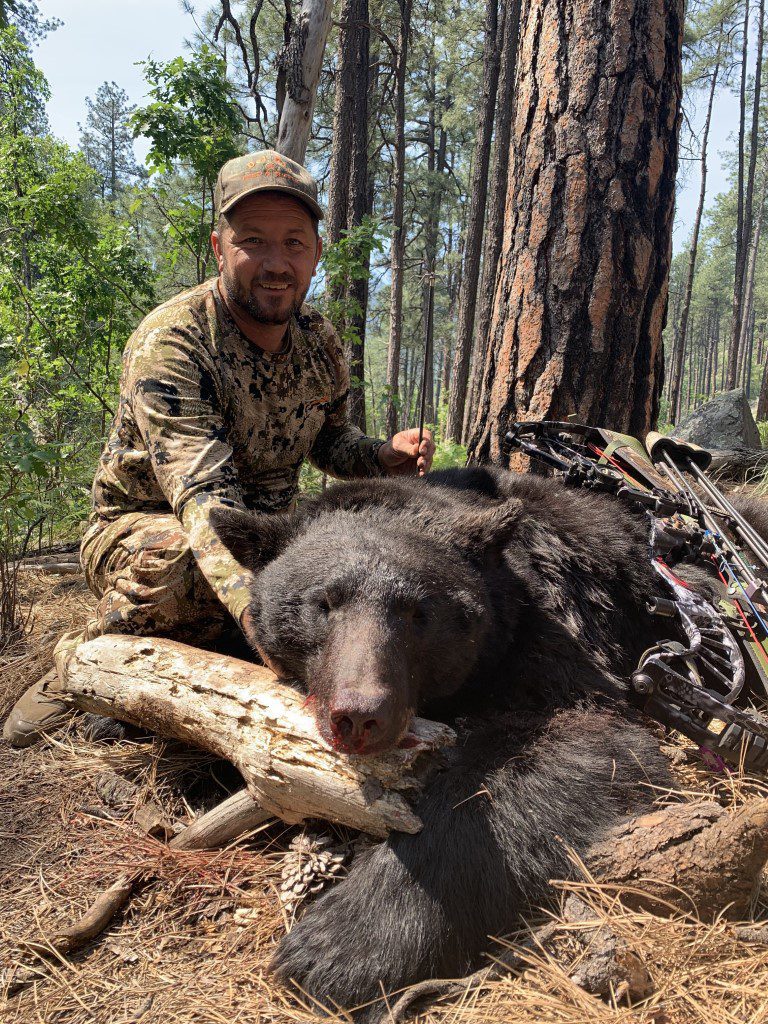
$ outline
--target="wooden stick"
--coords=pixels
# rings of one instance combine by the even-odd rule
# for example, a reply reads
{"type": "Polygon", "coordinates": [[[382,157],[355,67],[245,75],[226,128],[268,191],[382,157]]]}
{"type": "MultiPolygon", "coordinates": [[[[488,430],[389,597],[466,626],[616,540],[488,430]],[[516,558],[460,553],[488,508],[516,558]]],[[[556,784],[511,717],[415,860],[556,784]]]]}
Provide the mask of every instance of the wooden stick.
{"type": "Polygon", "coordinates": [[[127,903],[139,876],[135,874],[128,876],[122,876],[106,890],[100,894],[78,921],[49,938],[46,942],[24,941],[25,948],[38,955],[48,957],[57,955],[67,955],[76,950],[101,933],[114,917],[127,903]]]}
{"type": "Polygon", "coordinates": [[[19,571],[37,571],[51,574],[66,575],[71,575],[82,574],[83,570],[79,562],[26,562],[18,563],[18,567],[19,571]]]}
{"type": "Polygon", "coordinates": [[[197,819],[171,840],[169,846],[175,849],[187,850],[210,849],[225,845],[242,835],[254,829],[273,816],[258,805],[247,790],[243,789],[228,798],[208,812],[197,819]]]}

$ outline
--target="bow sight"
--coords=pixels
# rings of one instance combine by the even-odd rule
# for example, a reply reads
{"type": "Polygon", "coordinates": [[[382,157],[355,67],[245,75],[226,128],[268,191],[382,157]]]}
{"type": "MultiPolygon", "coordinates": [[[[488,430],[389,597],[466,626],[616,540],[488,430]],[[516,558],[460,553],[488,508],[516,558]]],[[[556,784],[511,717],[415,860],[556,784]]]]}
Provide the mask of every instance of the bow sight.
{"type": "Polygon", "coordinates": [[[545,421],[515,424],[505,437],[504,451],[516,450],[549,467],[568,485],[611,494],[647,516],[649,524],[649,555],[667,597],[650,597],[647,603],[650,614],[675,622],[679,639],[663,640],[644,653],[629,682],[632,701],[654,719],[685,734],[719,759],[754,770],[768,771],[768,721],[753,710],[734,706],[750,692],[768,695],[768,544],[706,474],[712,455],[697,446],[651,432],[644,447],[636,438],[585,425],[545,421]],[[693,563],[711,568],[720,595],[716,606],[677,575],[676,567],[693,563]]]}

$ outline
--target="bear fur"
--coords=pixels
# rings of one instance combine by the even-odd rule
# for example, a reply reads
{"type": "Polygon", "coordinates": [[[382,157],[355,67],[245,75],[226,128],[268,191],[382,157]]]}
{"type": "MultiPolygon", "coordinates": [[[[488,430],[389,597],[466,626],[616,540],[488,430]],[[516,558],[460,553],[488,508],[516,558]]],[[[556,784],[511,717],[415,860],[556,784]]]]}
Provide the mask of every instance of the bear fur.
{"type": "Polygon", "coordinates": [[[521,913],[552,898],[548,880],[570,874],[569,847],[581,855],[624,817],[647,808],[670,780],[656,741],[627,702],[627,679],[643,651],[657,638],[645,601],[661,591],[649,563],[646,521],[625,511],[616,500],[567,488],[552,480],[480,468],[435,473],[424,480],[369,480],[335,486],[291,515],[266,516],[232,510],[218,510],[213,525],[236,559],[255,573],[248,640],[277,674],[302,683],[312,697],[321,735],[344,753],[380,751],[402,742],[413,713],[454,723],[461,737],[444,770],[431,782],[416,809],[425,826],[418,835],[395,834],[356,858],[347,878],[315,902],[280,944],[273,964],[280,978],[294,981],[323,1006],[352,1008],[427,977],[457,977],[475,967],[493,938],[517,928],[521,913]]]}

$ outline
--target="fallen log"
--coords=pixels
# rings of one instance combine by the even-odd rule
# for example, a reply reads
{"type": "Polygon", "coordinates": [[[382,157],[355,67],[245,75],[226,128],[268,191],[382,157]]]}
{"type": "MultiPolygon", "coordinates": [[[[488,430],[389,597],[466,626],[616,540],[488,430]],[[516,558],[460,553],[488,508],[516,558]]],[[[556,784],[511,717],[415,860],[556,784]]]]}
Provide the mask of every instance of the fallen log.
{"type": "Polygon", "coordinates": [[[52,562],[25,561],[16,564],[19,571],[33,571],[42,572],[55,575],[78,575],[84,573],[79,561],[58,561],[52,562]]]}
{"type": "Polygon", "coordinates": [[[440,765],[439,749],[454,742],[454,732],[445,725],[415,718],[404,748],[374,757],[345,756],[334,751],[321,739],[303,694],[281,682],[265,667],[162,639],[106,635],[80,645],[74,652],[64,652],[57,663],[62,689],[78,708],[145,727],[211,752],[232,762],[243,776],[249,793],[263,811],[293,824],[312,817],[337,822],[382,838],[391,830],[416,833],[422,825],[408,801],[418,795],[427,776],[440,765]]]}
{"type": "Polygon", "coordinates": [[[743,919],[748,915],[768,854],[768,799],[753,799],[732,813],[714,802],[681,803],[632,819],[590,850],[586,859],[590,873],[601,882],[608,882],[620,892],[622,903],[632,909],[642,909],[665,915],[670,909],[681,910],[706,920],[723,914],[732,920],[743,919]]]}

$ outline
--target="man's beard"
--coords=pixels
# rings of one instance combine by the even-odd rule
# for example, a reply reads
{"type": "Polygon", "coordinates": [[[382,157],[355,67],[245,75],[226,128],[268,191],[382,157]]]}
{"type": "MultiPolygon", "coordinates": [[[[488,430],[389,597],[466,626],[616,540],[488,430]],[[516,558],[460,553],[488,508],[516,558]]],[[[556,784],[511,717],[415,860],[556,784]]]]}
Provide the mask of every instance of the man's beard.
{"type": "MultiPolygon", "coordinates": [[[[276,315],[263,306],[251,292],[247,290],[225,268],[222,272],[222,277],[228,299],[236,305],[258,323],[266,325],[274,325],[287,324],[293,316],[298,313],[304,301],[307,290],[297,296],[287,312],[276,315]]],[[[270,283],[295,283],[276,280],[270,283]]]]}

